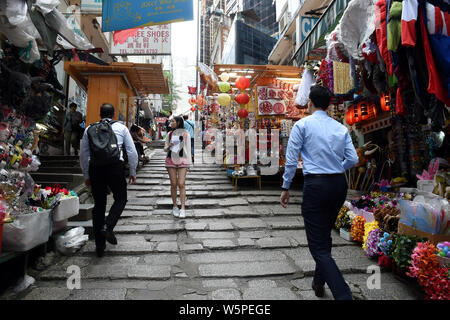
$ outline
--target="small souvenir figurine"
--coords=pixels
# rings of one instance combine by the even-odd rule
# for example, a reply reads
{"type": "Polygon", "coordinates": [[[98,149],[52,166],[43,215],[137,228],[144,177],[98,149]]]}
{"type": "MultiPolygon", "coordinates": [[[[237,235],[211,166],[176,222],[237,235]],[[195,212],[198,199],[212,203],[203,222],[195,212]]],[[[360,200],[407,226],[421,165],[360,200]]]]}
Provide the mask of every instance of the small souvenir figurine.
{"type": "Polygon", "coordinates": [[[0,169],[4,169],[5,168],[8,161],[9,155],[9,148],[7,144],[3,142],[0,142],[0,169]]]}
{"type": "Polygon", "coordinates": [[[13,169],[19,169],[20,165],[20,164],[22,161],[22,155],[23,151],[22,150],[19,146],[15,146],[14,148],[11,148],[10,154],[11,158],[10,165],[13,169]]]}

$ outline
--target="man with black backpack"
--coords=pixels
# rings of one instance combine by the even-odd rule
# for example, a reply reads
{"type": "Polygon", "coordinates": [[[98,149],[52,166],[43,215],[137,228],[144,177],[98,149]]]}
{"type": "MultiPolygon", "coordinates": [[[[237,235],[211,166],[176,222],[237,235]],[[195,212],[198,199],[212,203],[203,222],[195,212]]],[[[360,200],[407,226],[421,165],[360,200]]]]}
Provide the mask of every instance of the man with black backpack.
{"type": "Polygon", "coordinates": [[[117,244],[117,240],[114,234],[113,230],[125,207],[127,200],[127,184],[125,176],[124,159],[122,152],[124,148],[127,154],[130,171],[130,178],[129,183],[133,185],[136,181],[136,170],[138,162],[138,157],[132,137],[127,127],[119,122],[112,121],[115,111],[113,105],[106,103],[101,106],[100,111],[101,121],[92,124],[85,130],[81,144],[80,159],[80,163],[84,176],[86,186],[91,189],[95,204],[93,211],[93,225],[96,247],[97,256],[103,256],[107,241],[112,244],[117,244]],[[107,197],[107,186],[112,191],[114,199],[114,203],[111,208],[108,216],[105,220],[105,216],[107,197]]]}

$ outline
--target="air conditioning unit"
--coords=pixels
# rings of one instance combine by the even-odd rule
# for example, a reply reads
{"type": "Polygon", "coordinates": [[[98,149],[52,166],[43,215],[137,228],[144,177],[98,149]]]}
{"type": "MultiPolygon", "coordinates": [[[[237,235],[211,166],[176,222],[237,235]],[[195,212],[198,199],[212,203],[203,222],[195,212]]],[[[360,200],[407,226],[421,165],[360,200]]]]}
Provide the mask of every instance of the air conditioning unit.
{"type": "Polygon", "coordinates": [[[289,23],[291,19],[291,14],[289,13],[285,13],[282,17],[279,22],[280,32],[281,33],[282,33],[289,23]]]}

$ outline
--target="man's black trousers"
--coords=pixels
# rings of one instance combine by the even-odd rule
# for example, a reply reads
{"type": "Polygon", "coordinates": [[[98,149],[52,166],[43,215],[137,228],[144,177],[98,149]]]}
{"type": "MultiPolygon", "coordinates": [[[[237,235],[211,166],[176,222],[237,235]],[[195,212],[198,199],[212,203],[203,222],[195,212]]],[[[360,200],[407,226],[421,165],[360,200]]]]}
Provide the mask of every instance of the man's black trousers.
{"type": "Polygon", "coordinates": [[[100,233],[105,224],[108,229],[113,230],[124,209],[127,202],[127,185],[125,176],[124,163],[120,162],[116,164],[100,167],[96,167],[90,166],[89,171],[92,192],[95,204],[93,211],[93,226],[96,245],[98,247],[103,247],[105,244],[105,237],[100,233]],[[113,194],[114,202],[111,208],[108,216],[105,221],[105,215],[107,200],[107,187],[109,187],[113,194]]]}
{"type": "Polygon", "coordinates": [[[331,231],[336,221],[337,216],[346,198],[348,186],[344,175],[310,176],[306,175],[304,179],[302,210],[309,249],[316,263],[316,267],[314,277],[314,283],[320,287],[327,283],[336,300],[352,299],[351,292],[335,262],[331,254],[332,244],[331,231]]]}

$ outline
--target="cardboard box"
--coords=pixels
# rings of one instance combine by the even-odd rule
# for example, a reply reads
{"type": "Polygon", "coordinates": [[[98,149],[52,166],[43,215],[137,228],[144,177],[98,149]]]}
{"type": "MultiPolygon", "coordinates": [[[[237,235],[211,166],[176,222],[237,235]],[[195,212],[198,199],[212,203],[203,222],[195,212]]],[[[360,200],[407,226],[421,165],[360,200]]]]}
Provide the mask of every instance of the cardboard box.
{"type": "Polygon", "coordinates": [[[449,241],[450,241],[450,235],[434,234],[429,233],[410,226],[408,226],[400,222],[399,221],[398,230],[398,234],[402,235],[413,236],[415,235],[422,238],[426,238],[431,242],[436,245],[440,242],[449,241]]]}

